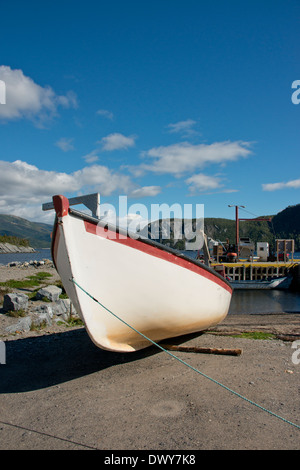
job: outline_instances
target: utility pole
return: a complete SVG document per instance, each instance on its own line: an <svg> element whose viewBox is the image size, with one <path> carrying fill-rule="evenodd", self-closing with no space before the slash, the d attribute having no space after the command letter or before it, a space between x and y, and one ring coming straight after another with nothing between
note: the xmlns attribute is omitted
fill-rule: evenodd
<svg viewBox="0 0 300 470"><path fill-rule="evenodd" d="M238 209L241 208L245 208L245 206L241 205L240 206L236 205L228 205L228 207L235 207L235 211L236 225L236 244L237 254L239 258L239 224Z"/></svg>

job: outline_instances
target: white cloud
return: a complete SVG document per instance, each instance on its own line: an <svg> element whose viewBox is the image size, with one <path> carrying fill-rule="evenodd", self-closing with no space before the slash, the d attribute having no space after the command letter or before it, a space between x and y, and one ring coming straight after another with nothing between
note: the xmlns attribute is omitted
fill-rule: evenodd
<svg viewBox="0 0 300 470"><path fill-rule="evenodd" d="M73 150L74 150L73 141L73 139L71 138L62 138L56 142L55 145L65 152L67 152Z"/></svg>
<svg viewBox="0 0 300 470"><path fill-rule="evenodd" d="M23 203L29 199L32 201L36 202L38 198L54 193L68 192L73 190L77 190L80 186L72 174L41 170L34 166L22 161L18 160L13 162L0 161L0 197L2 198L9 197L13 199L19 200Z"/></svg>
<svg viewBox="0 0 300 470"><path fill-rule="evenodd" d="M0 213L7 213L16 215L33 220L45 220L51 216L44 215L41 208L42 204L51 200L53 195L60 194L71 196L81 193L86 194L92 192L98 192L104 196L109 196L114 193L124 194L136 198L141 198L147 196L154 196L160 192L160 187L156 186L147 186L139 188L133 182L129 176L112 170L105 166L95 164L70 173L43 170L24 161L18 160L13 162L4 161L0 161Z"/></svg>
<svg viewBox="0 0 300 470"><path fill-rule="evenodd" d="M81 189L85 187L93 188L105 196L109 195L116 191L127 193L132 190L133 184L129 176L118 173L113 171L107 167L99 165L91 165L93 166L86 167L71 174L75 182Z"/></svg>
<svg viewBox="0 0 300 470"><path fill-rule="evenodd" d="M187 142L179 143L168 146L162 146L153 148L143 153L143 157L149 157L154 160L149 164L143 164L139 167L147 171L164 174L172 174L176 176L180 176L188 172L193 172L210 164L221 164L247 157L250 153L248 142L234 141L236 142L226 141L224 142L218 142L211 144L202 144L194 145Z"/></svg>
<svg viewBox="0 0 300 470"><path fill-rule="evenodd" d="M97 154L99 152L96 150L91 151L89 154L83 156L82 158L88 163L93 163L99 159L97 158L99 158Z"/></svg>
<svg viewBox="0 0 300 470"><path fill-rule="evenodd" d="M189 119L184 121L180 121L176 123L172 123L167 126L167 129L168 127L170 133L179 133L183 134L187 136L188 135L197 134L197 132L193 129L192 128L196 123L196 121Z"/></svg>
<svg viewBox="0 0 300 470"><path fill-rule="evenodd" d="M0 68L0 79L5 83L6 93L6 104L0 106L0 119L5 121L15 119L21 119L23 118L30 119L38 125L42 125L44 121L57 115L57 111L60 106L65 107L77 107L77 101L74 92L69 92L65 95L58 96L50 86L43 87L37 84L29 77L25 75L22 70L16 69L12 69L8 66L1 65Z"/></svg>
<svg viewBox="0 0 300 470"><path fill-rule="evenodd" d="M72 194L79 191L86 192L99 192L104 195L111 195L115 190L126 193L131 191L134 186L128 176L116 173L104 166L96 165L82 168L82 169L69 174L68 173L42 170L23 161L18 160L13 162L0 161L0 211L3 213L12 213L16 215L25 216L25 212L28 218L32 218L37 213L42 213L37 207L41 208L42 203L50 200L54 194ZM31 212L33 207L35 207L35 211Z"/></svg>
<svg viewBox="0 0 300 470"><path fill-rule="evenodd" d="M210 176L200 173L201 174L196 174L189 178L184 181L189 185L190 192L194 192L212 190L218 189L224 185L221 182L220 178L216 177Z"/></svg>
<svg viewBox="0 0 300 470"><path fill-rule="evenodd" d="M292 189L290 188L296 189L300 188L300 179L295 179L297 180L293 180L286 182L282 182L274 183L262 184L263 191L274 191L284 189Z"/></svg>
<svg viewBox="0 0 300 470"><path fill-rule="evenodd" d="M118 133L112 133L107 136L102 138L100 142L96 142L101 144L102 146L102 150L107 151L126 149L134 146L136 137L135 136L131 136L127 137L122 134Z"/></svg>
<svg viewBox="0 0 300 470"><path fill-rule="evenodd" d="M126 215L122 217L117 216L116 211L112 210L108 210L103 217L102 220L106 222L112 226L117 226L122 228L131 232L136 232L145 227L149 223L149 219L144 217L139 214L135 213L130 213L130 212Z"/></svg>
<svg viewBox="0 0 300 470"><path fill-rule="evenodd" d="M110 120L113 120L114 116L113 113L107 110L104 109L100 109L95 113L102 116Z"/></svg>
<svg viewBox="0 0 300 470"><path fill-rule="evenodd" d="M130 193L130 197L135 198L140 198L148 196L154 197L155 196L161 192L161 190L160 186L146 186L139 188L135 189Z"/></svg>

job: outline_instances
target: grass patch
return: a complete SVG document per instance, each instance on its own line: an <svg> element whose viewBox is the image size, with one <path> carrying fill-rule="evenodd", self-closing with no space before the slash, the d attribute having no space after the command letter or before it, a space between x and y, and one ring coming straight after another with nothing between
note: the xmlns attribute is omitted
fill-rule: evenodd
<svg viewBox="0 0 300 470"><path fill-rule="evenodd" d="M51 300L45 296L43 296L40 300L44 302L52 303L51 302Z"/></svg>
<svg viewBox="0 0 300 470"><path fill-rule="evenodd" d="M72 327L75 326L83 326L84 324L82 320L80 318L76 317L71 317L66 321L67 325Z"/></svg>
<svg viewBox="0 0 300 470"><path fill-rule="evenodd" d="M55 281L54 285L55 285L60 288L64 290L64 288L61 280L60 279L56 281Z"/></svg>
<svg viewBox="0 0 300 470"><path fill-rule="evenodd" d="M3 287L12 289L33 288L40 285L40 283L44 281L46 279L52 276L50 273L44 272L40 272L36 274L31 276L27 276L25 279L21 280L17 280L11 279L7 281L3 282L0 283L0 286Z"/></svg>
<svg viewBox="0 0 300 470"><path fill-rule="evenodd" d="M34 300L36 299L36 295L39 289L35 289L35 290L31 292L27 292L25 293L28 297L29 300Z"/></svg>
<svg viewBox="0 0 300 470"><path fill-rule="evenodd" d="M63 299L67 299L69 298L68 295L67 295L61 280L56 280L58 281L55 281L54 285L55 285L60 288L62 289L62 293L60 294L59 298Z"/></svg>
<svg viewBox="0 0 300 470"><path fill-rule="evenodd" d="M66 326L67 327L84 326L84 324L82 320L78 317L72 317L72 316L67 319L68 320L62 321L58 321L57 324L58 325Z"/></svg>
<svg viewBox="0 0 300 470"><path fill-rule="evenodd" d="M59 296L60 299L68 299L68 295L64 292L62 292Z"/></svg>
<svg viewBox="0 0 300 470"><path fill-rule="evenodd" d="M276 335L270 333L258 331L253 331L255 332L243 332L238 334L234 334L230 335L233 337L242 338L252 339L265 340L269 340L276 339Z"/></svg>
<svg viewBox="0 0 300 470"><path fill-rule="evenodd" d="M25 313L24 309L20 309L20 310L9 311L6 313L8 316L17 318L20 317L25 317L26 315L26 311Z"/></svg>
<svg viewBox="0 0 300 470"><path fill-rule="evenodd" d="M30 276L27 277L30 279L36 279L41 281L46 279L47 278L52 277L52 274L51 274L47 272L41 271L34 275Z"/></svg>
<svg viewBox="0 0 300 470"><path fill-rule="evenodd" d="M47 322L45 321L41 322L40 324L36 324L32 323L30 329L30 331L38 331L46 327L47 326Z"/></svg>
<svg viewBox="0 0 300 470"><path fill-rule="evenodd" d="M6 287L12 289L18 289L34 287L38 286L40 282L36 280L31 280L27 279L21 280L15 280L11 279L0 283L1 286Z"/></svg>
<svg viewBox="0 0 300 470"><path fill-rule="evenodd" d="M4 300L4 296L10 292L10 289L6 287L0 287L0 303L2 304Z"/></svg>

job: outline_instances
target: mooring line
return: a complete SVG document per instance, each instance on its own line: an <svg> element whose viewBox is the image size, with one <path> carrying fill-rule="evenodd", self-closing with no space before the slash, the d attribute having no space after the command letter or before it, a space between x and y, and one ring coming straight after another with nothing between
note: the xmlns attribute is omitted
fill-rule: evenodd
<svg viewBox="0 0 300 470"><path fill-rule="evenodd" d="M0 421L0 423L9 426L37 434L55 439L70 443L79 446L93 450L99 450L98 448L85 444L80 443L66 438L64 438L57 436L41 431L36 430L31 428L29 428L19 425L16 424L3 421Z"/></svg>
<svg viewBox="0 0 300 470"><path fill-rule="evenodd" d="M160 345L136 329L110 310L88 292L81 286L76 282L74 278L69 279L80 289L94 301L97 303L108 312L124 324L154 345L184 365L188 367L197 373L204 377L240 398L252 405L267 413L300 430L300 426L271 411L233 390L221 383L202 372L198 369L192 366L164 348Z"/></svg>

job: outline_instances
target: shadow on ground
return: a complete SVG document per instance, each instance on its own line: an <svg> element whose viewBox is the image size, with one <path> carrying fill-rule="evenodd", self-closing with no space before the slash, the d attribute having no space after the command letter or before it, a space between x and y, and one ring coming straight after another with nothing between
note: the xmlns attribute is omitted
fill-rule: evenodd
<svg viewBox="0 0 300 470"><path fill-rule="evenodd" d="M133 353L116 353L102 350L94 345L84 328L67 332L37 337L33 337L6 342L6 364L0 365L0 393L17 393L31 391L63 383L104 369L118 364L132 362L160 352L155 346Z"/></svg>

